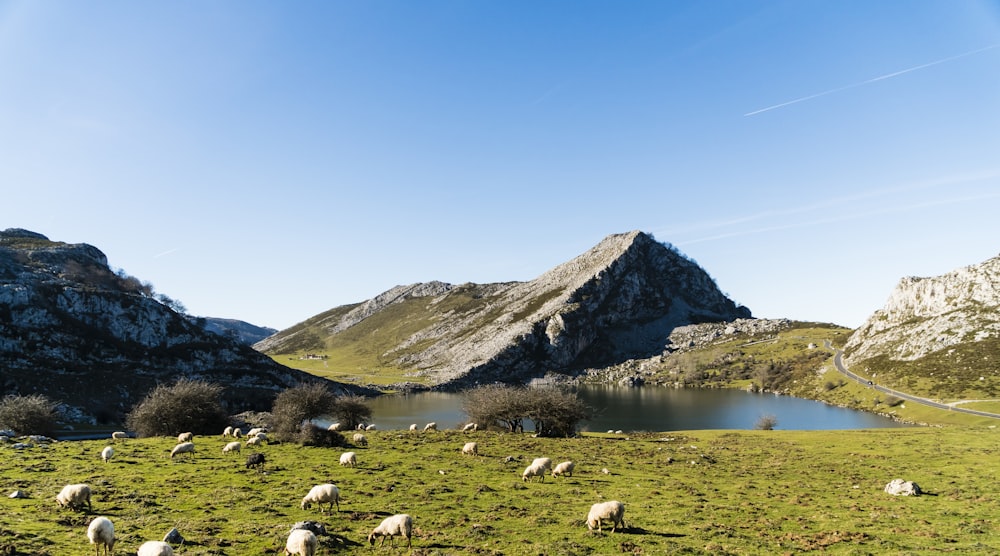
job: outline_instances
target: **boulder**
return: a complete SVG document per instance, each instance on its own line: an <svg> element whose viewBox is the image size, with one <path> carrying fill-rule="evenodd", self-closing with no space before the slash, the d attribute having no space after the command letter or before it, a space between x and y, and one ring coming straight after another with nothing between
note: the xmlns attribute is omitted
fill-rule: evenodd
<svg viewBox="0 0 1000 556"><path fill-rule="evenodd" d="M884 491L887 493L894 495L913 496L920 495L922 492L919 486L914 481L907 481L898 478L893 480L885 486Z"/></svg>

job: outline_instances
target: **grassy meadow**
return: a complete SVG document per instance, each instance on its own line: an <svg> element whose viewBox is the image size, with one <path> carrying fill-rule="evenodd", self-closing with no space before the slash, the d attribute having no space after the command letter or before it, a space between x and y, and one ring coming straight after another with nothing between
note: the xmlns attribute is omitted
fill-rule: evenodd
<svg viewBox="0 0 1000 556"><path fill-rule="evenodd" d="M1000 502L997 498L999 431L987 426L836 431L693 431L625 435L591 434L569 439L539 439L524 433L368 431L369 446L356 448L359 466L350 469L337 464L342 450L273 443L260 448L268 460L264 472L245 469L243 455L223 455L223 437L195 437L197 451L192 458L169 459L174 438L131 439L115 443L116 456L105 465L98 454L111 440L67 441L21 450L0 444L0 555L66 556L94 554L85 532L90 519L101 514L113 520L119 539L115 554L133 554L142 541L161 538L175 526L187 540L177 555L280 555L291 524L308 518L322 522L330 535L320 537L320 554L371 554L366 534L391 513L410 513L416 523L412 549L380 547L374 553L519 555L654 554L919 554L939 552L977 554L1000 553ZM619 499L626 505L626 529L617 533L588 531L584 520L592 502ZM532 458L576 461L574 476L524 483L519 474ZM342 492L341 511L301 510L299 501L314 484L337 484ZM92 512L59 508L53 499L64 484L86 482L94 489ZM893 497L882 490L894 477L915 481L927 494L916 497ZM463 443L478 441L479 456L461 455ZM6 495L19 488L30 498L13 500Z"/></svg>

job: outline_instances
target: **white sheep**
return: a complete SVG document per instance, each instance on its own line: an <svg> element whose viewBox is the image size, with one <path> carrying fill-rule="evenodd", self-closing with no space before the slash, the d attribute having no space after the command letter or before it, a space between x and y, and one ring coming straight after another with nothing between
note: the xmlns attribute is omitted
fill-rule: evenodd
<svg viewBox="0 0 1000 556"><path fill-rule="evenodd" d="M327 430L330 431L341 431L342 429L342 424L338 422L330 425Z"/></svg>
<svg viewBox="0 0 1000 556"><path fill-rule="evenodd" d="M426 424L423 430L426 432L427 431L436 431L437 429L437 424L436 422L433 422Z"/></svg>
<svg viewBox="0 0 1000 556"><path fill-rule="evenodd" d="M612 523L612 527L611 531L614 532L618 526L625 526L624 517L625 508L623 503L619 501L607 501L593 504L587 516L587 525L589 530L596 528L602 532L602 520L608 520Z"/></svg>
<svg viewBox="0 0 1000 556"><path fill-rule="evenodd" d="M575 463L571 461L564 461L555 466L552 471L552 476L555 477L562 475L567 475L572 476L575 467Z"/></svg>
<svg viewBox="0 0 1000 556"><path fill-rule="evenodd" d="M177 455L185 453L189 454L193 454L195 450L195 446L192 442L188 441L188 442L179 443L173 448L170 454L170 458L173 459L175 455Z"/></svg>
<svg viewBox="0 0 1000 556"><path fill-rule="evenodd" d="M233 432L233 427L231 426L227 426L222 433L223 437L231 437Z"/></svg>
<svg viewBox="0 0 1000 556"><path fill-rule="evenodd" d="M367 446L368 442L366 436L360 433L355 433L353 436L353 442L358 445Z"/></svg>
<svg viewBox="0 0 1000 556"><path fill-rule="evenodd" d="M376 537L380 539L379 546L383 546L386 537L390 537L390 545L394 548L394 536L401 536L406 539L408 548L412 548L412 539L413 521L411 516L406 514L397 514L386 518L369 534L368 539L370 545L374 546Z"/></svg>
<svg viewBox="0 0 1000 556"><path fill-rule="evenodd" d="M102 461L106 463L109 462L114 455L115 452L112 446L106 446L101 452L101 457Z"/></svg>
<svg viewBox="0 0 1000 556"><path fill-rule="evenodd" d="M532 477L539 477L543 483L546 470L545 466L533 463L526 467L522 474L522 480L526 482Z"/></svg>
<svg viewBox="0 0 1000 556"><path fill-rule="evenodd" d="M64 486L57 496L56 500L60 507L68 507L75 509L86 504L88 511L92 510L91 501L91 488L86 484L72 484Z"/></svg>
<svg viewBox="0 0 1000 556"><path fill-rule="evenodd" d="M242 446L241 442L237 441L227 443L222 449L223 454L231 453L240 453Z"/></svg>
<svg viewBox="0 0 1000 556"><path fill-rule="evenodd" d="M478 446L476 442L467 442L462 449L462 454L474 455L478 455Z"/></svg>
<svg viewBox="0 0 1000 556"><path fill-rule="evenodd" d="M415 423L414 423L409 426L409 430L412 431L417 431L418 429L418 425Z"/></svg>
<svg viewBox="0 0 1000 556"><path fill-rule="evenodd" d="M343 466L348 465L353 468L357 465L356 453L352 451L341 454L339 461L340 465Z"/></svg>
<svg viewBox="0 0 1000 556"><path fill-rule="evenodd" d="M468 423L461 428L462 432L467 432L474 431L478 430L478 424L474 423Z"/></svg>
<svg viewBox="0 0 1000 556"><path fill-rule="evenodd" d="M242 430L239 428L234 428L232 432L232 437L235 438L241 438L243 435Z"/></svg>
<svg viewBox="0 0 1000 556"><path fill-rule="evenodd" d="M182 443L189 442L193 441L193 432L185 432L178 435L177 440L178 443Z"/></svg>
<svg viewBox="0 0 1000 556"><path fill-rule="evenodd" d="M97 556L100 556L102 547L104 547L104 552L106 556L111 555L116 540L114 532L114 527L111 521L105 517L97 517L91 521L88 527L87 534L90 543L95 545Z"/></svg>
<svg viewBox="0 0 1000 556"><path fill-rule="evenodd" d="M318 539L314 533L307 529L296 529L291 531L286 542L284 553L287 556L314 556L318 546Z"/></svg>
<svg viewBox="0 0 1000 556"><path fill-rule="evenodd" d="M356 430L362 431L365 430L365 424L361 423L359 423L356 428Z"/></svg>
<svg viewBox="0 0 1000 556"><path fill-rule="evenodd" d="M263 440L258 436L248 436L245 444L249 447L256 447L261 445Z"/></svg>
<svg viewBox="0 0 1000 556"><path fill-rule="evenodd" d="M531 465L536 465L540 466L545 469L552 469L552 459L545 457L540 458L536 458L533 460Z"/></svg>
<svg viewBox="0 0 1000 556"><path fill-rule="evenodd" d="M173 551L170 545L165 542L159 541L147 541L140 546L137 552L136 556L173 556Z"/></svg>
<svg viewBox="0 0 1000 556"><path fill-rule="evenodd" d="M372 431L377 430L377 428L375 424L370 424L366 426L364 430L368 431Z"/></svg>
<svg viewBox="0 0 1000 556"><path fill-rule="evenodd" d="M329 509L331 512L335 503L339 513L339 488L332 484L321 484L313 487L305 497L301 500L301 507L304 511L309 508L311 504L316 503L319 507L323 512L323 504L329 504Z"/></svg>
<svg viewBox="0 0 1000 556"><path fill-rule="evenodd" d="M128 438L128 433L123 431L116 431L112 433L112 439L115 440L124 440Z"/></svg>

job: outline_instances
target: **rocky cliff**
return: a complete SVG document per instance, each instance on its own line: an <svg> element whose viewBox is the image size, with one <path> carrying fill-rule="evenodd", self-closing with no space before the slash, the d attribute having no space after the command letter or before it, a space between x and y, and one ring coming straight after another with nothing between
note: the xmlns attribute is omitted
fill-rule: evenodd
<svg viewBox="0 0 1000 556"><path fill-rule="evenodd" d="M695 323L727 321L750 317L750 311L727 298L703 269L671 247L658 242L647 234L638 231L608 236L594 248L528 282L453 285L437 282L397 287L363 303L334 309L254 345L258 349L274 355L345 344L379 346L378 363L403 369L444 389L496 381L523 382L551 371L571 373L592 366L601 366L662 353L674 327ZM394 340L385 341L391 330Z"/></svg>
<svg viewBox="0 0 1000 556"><path fill-rule="evenodd" d="M0 384L5 394L41 393L63 404L74 417L109 422L116 421L157 384L186 377L217 382L226 387L225 400L234 411L253 408L268 409L276 391L316 377L281 365L231 338L209 332L155 299L148 285L108 267L106 256L98 248L85 244L68 244L52 241L40 234L14 229L0 232Z"/></svg>

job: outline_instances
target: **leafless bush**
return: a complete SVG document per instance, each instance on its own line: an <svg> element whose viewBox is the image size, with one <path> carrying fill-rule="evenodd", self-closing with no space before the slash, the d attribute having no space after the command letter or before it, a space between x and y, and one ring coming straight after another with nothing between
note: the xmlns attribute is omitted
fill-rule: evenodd
<svg viewBox="0 0 1000 556"><path fill-rule="evenodd" d="M150 392L145 399L132 409L126 419L126 426L140 437L159 436L171 436L188 431L198 434L217 434L221 426L229 420L221 404L220 397L223 389L220 385L203 381L183 378L171 385L159 385Z"/></svg>
<svg viewBox="0 0 1000 556"><path fill-rule="evenodd" d="M767 414L769 415L762 415L756 422L754 428L757 430L773 430L777 425L777 418L773 415Z"/></svg>
<svg viewBox="0 0 1000 556"><path fill-rule="evenodd" d="M51 435L55 429L56 421L56 416L55 412L56 404L40 393L24 396L7 396L0 400L0 428L10 429L22 435L34 434L45 435Z"/></svg>

